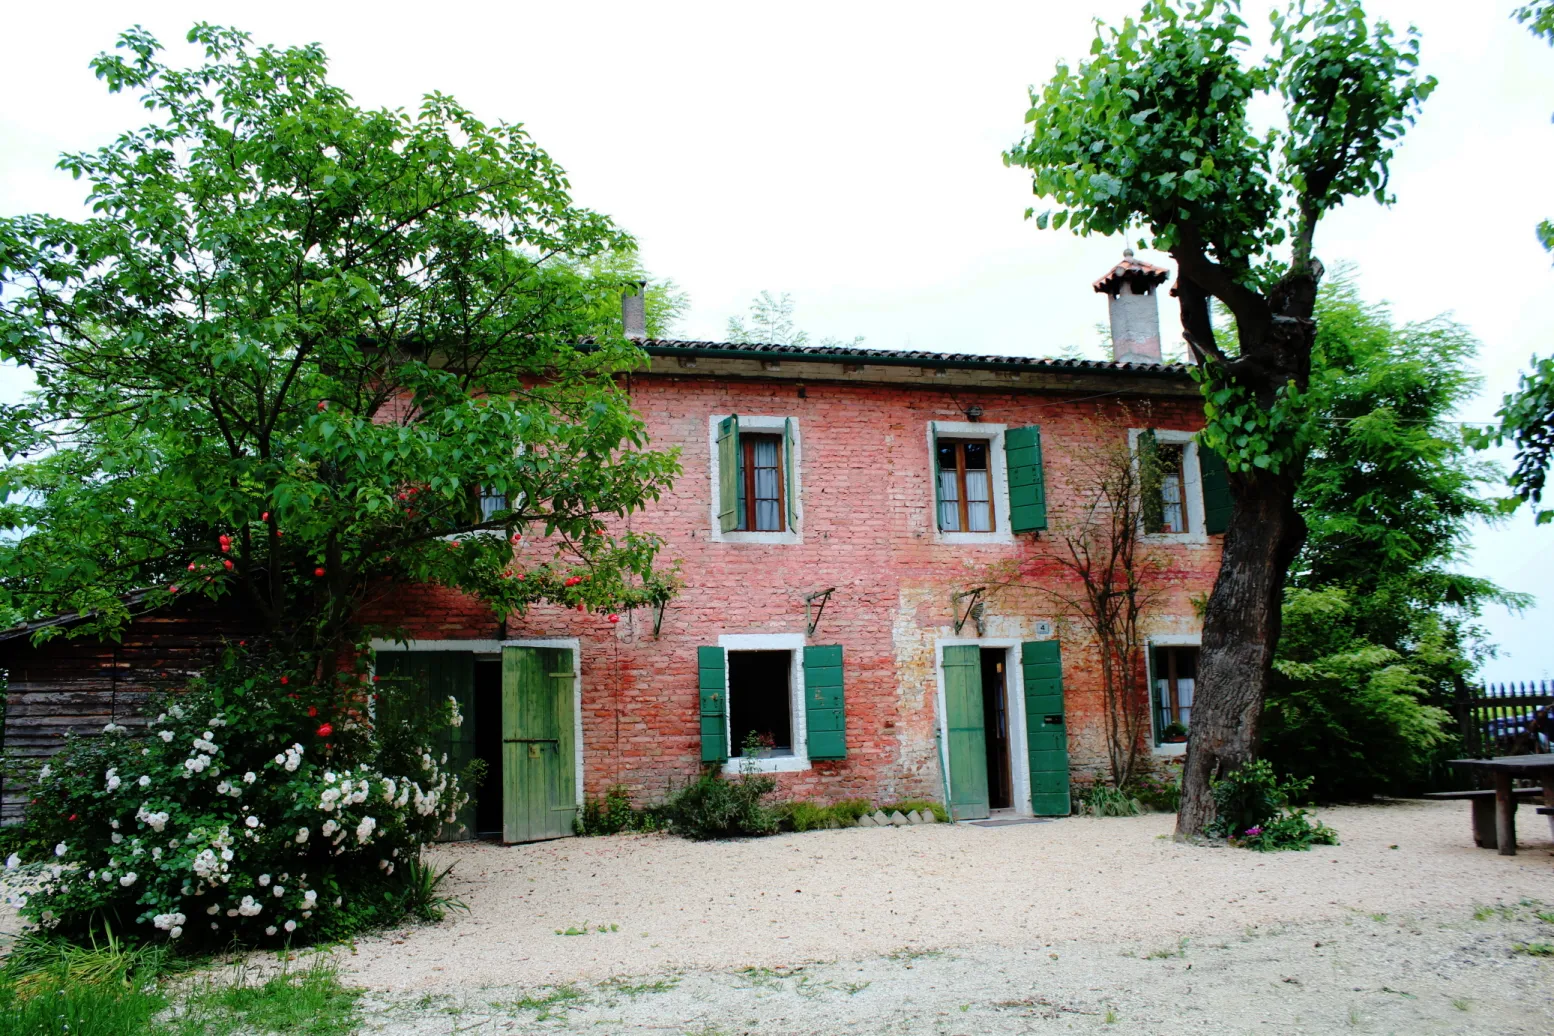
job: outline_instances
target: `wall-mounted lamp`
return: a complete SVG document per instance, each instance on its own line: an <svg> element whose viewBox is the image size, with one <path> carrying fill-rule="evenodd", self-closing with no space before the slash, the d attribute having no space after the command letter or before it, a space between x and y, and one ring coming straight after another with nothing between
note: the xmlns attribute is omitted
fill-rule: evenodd
<svg viewBox="0 0 1554 1036"><path fill-rule="evenodd" d="M964 413L969 422L978 422L984 413L983 407L973 404L965 409Z"/></svg>

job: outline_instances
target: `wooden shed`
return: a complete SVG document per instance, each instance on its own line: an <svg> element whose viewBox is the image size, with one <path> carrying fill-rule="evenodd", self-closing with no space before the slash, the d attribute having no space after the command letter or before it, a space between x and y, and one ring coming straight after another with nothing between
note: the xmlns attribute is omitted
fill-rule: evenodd
<svg viewBox="0 0 1554 1036"><path fill-rule="evenodd" d="M251 614L230 599L217 602L192 598L169 609L137 615L121 631L117 640L95 637L70 637L70 628L84 621L82 615L65 615L0 631L0 667L6 674L4 721L0 733L0 824L20 819L26 791L12 776L15 760L48 758L62 747L66 734L99 735L110 722L134 728L145 724L144 707L153 691L182 687L215 659L225 643L250 636L258 625ZM48 628L61 631L37 644L38 634Z"/></svg>

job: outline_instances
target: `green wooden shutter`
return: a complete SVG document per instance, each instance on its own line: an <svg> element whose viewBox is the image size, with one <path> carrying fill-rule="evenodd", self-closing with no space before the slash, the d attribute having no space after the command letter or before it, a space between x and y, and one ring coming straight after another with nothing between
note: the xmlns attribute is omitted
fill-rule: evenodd
<svg viewBox="0 0 1554 1036"><path fill-rule="evenodd" d="M719 530L725 533L736 530L738 523L739 466L739 423L737 413L719 421L717 443L719 474Z"/></svg>
<svg viewBox="0 0 1554 1036"><path fill-rule="evenodd" d="M1009 490L1010 526L1012 531L1021 532L1041 530L1047 527L1046 503L1040 430L1039 425L1008 429L1004 436Z"/></svg>
<svg viewBox="0 0 1554 1036"><path fill-rule="evenodd" d="M792 418L785 418L784 430L783 455L785 468L784 475L784 494L786 499L787 517L787 526L789 531L796 531L796 513L797 489L794 479L794 446L793 423Z"/></svg>
<svg viewBox="0 0 1554 1036"><path fill-rule="evenodd" d="M1197 450L1199 467L1201 492L1204 509L1204 526L1207 533L1224 533L1228 527L1232 506L1232 500L1228 484L1228 472L1223 458L1200 443Z"/></svg>
<svg viewBox="0 0 1554 1036"><path fill-rule="evenodd" d="M844 759L846 755L843 649L840 645L804 647L803 662L808 757L812 760Z"/></svg>
<svg viewBox="0 0 1554 1036"><path fill-rule="evenodd" d="M698 647L698 656L701 745L701 762L722 762L728 759L728 720L726 674L726 653L722 647Z"/></svg>
<svg viewBox="0 0 1554 1036"><path fill-rule="evenodd" d="M419 728L421 717L442 711L449 696L455 699L464 718L463 725L439 733L438 738L428 739L427 747L440 758L444 751L448 756L447 769L459 777L475 756L474 654L466 651L384 651L378 653L375 666L380 688L387 682L388 692L380 691L376 702L379 723L407 723L414 729ZM453 823L445 824L437 836L441 840L453 840L471 837L474 823L474 802L472 797Z"/></svg>
<svg viewBox="0 0 1554 1036"><path fill-rule="evenodd" d="M1139 475L1141 514L1144 531L1148 533L1159 533L1164 527L1162 484L1162 474L1157 436L1153 428L1140 431L1137 442L1137 455Z"/></svg>
<svg viewBox="0 0 1554 1036"><path fill-rule="evenodd" d="M1067 815L1070 811L1068 747L1065 718L1060 645L1056 639L1022 643L1021 655L1032 810L1036 815Z"/></svg>
<svg viewBox="0 0 1554 1036"><path fill-rule="evenodd" d="M980 645L947 645L943 649L943 676L944 680L950 801L947 805L955 819L968 820L983 819L990 815L985 722L983 704Z"/></svg>
<svg viewBox="0 0 1554 1036"><path fill-rule="evenodd" d="M930 422L930 465L934 496L934 510L933 521L936 529L943 531L941 516L942 512L942 490L940 478L941 473L939 463L937 422Z"/></svg>

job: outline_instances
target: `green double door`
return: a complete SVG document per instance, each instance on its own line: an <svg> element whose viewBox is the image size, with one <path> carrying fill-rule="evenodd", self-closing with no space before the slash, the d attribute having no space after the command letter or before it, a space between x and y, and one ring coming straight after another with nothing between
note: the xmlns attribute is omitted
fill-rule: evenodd
<svg viewBox="0 0 1554 1036"><path fill-rule="evenodd" d="M503 647L499 701L476 701L475 654L461 651L383 651L378 653L376 671L392 693L379 695L380 716L407 718L413 726L417 716L434 714L451 695L458 703L465 721L428 745L434 752L447 751L449 770L462 778L469 763L477 757L477 725L484 722L501 722L499 757L485 757L487 776L476 796L501 796L502 840L511 844L571 836L577 803L573 652L569 648ZM475 806L472 800L440 834L443 841L474 837Z"/></svg>
<svg viewBox="0 0 1554 1036"><path fill-rule="evenodd" d="M1020 645L1025 740L1031 795L1031 812L1036 815L1067 815L1070 811L1068 752L1059 646L1057 641L1034 641ZM986 819L990 814L989 761L983 693L981 645L973 644L944 646L943 656L950 811L957 820Z"/></svg>

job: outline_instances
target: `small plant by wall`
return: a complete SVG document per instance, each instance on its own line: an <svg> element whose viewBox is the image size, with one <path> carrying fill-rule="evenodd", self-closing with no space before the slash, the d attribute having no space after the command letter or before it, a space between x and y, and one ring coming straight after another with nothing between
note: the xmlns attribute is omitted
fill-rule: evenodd
<svg viewBox="0 0 1554 1036"><path fill-rule="evenodd" d="M1305 850L1316 844L1338 844L1337 832L1315 820L1303 809L1291 807L1294 802L1301 801L1312 783L1311 779L1278 778L1267 760L1253 760L1224 778L1210 782L1218 816L1206 832L1209 836L1226 838L1228 843L1260 851Z"/></svg>

